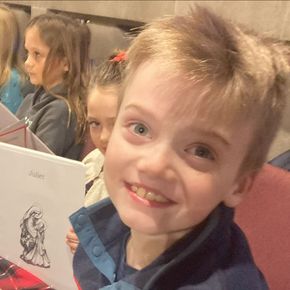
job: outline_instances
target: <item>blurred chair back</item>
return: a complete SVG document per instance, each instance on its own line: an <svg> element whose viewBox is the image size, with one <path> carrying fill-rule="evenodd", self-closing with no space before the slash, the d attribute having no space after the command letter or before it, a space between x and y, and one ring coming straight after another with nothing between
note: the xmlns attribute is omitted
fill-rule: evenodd
<svg viewBox="0 0 290 290"><path fill-rule="evenodd" d="M290 173L282 169L266 164L257 177L251 190L243 202L237 207L235 220L244 231L249 241L255 261L265 276L271 290L283 290L290 289L290 277L289 273L290 267Z"/></svg>

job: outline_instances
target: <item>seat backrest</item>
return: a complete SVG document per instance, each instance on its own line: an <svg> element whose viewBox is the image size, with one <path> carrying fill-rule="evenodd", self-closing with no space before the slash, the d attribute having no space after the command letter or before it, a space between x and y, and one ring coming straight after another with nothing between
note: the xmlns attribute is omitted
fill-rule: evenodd
<svg viewBox="0 0 290 290"><path fill-rule="evenodd" d="M290 173L285 170L266 164L257 177L250 192L243 202L237 207L235 219L245 233L249 241L255 261L258 266L265 276L271 290L283 290L290 289L290 277L289 273L290 267Z"/></svg>
<svg viewBox="0 0 290 290"><path fill-rule="evenodd" d="M20 8L10 7L16 16L19 28L20 39L19 52L21 57L24 58L25 56L24 45L24 37L25 29L30 20L30 14L22 9Z"/></svg>
<svg viewBox="0 0 290 290"><path fill-rule="evenodd" d="M128 48L130 42L130 38L126 37L126 35L124 31L118 27L114 25L107 25L99 23L91 22L87 24L89 28L91 33L90 56L91 59L95 61L93 62L98 65L99 64L110 56L114 50L118 49L122 49L124 50Z"/></svg>

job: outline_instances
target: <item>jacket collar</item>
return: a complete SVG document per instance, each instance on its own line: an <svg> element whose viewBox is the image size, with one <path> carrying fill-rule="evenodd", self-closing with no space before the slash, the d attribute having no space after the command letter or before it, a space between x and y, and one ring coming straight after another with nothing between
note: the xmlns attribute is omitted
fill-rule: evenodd
<svg viewBox="0 0 290 290"><path fill-rule="evenodd" d="M214 255L222 255L230 240L229 231L233 218L233 210L221 204L215 209L198 229L191 232L186 236L171 247L151 264L143 269L123 279L122 283L125 282L141 289L158 289L157 285L161 283L163 279L167 279L173 275L174 279L170 283L178 285L186 277L194 271L194 275L197 280L203 276L211 273L212 269L217 267L216 262L220 259L216 257L208 261L204 258L211 256L210 252L214 252ZM105 199L90 207L81 209L70 217L75 230L78 235L83 248L96 268L114 285L115 274L120 254L122 251L120 240L129 233L129 228L122 223L116 210L109 199ZM179 268L181 264L185 266L181 272ZM83 219L82 225L78 226L80 219ZM95 255L97 251L100 255ZM102 262L106 259L106 263Z"/></svg>
<svg viewBox="0 0 290 290"><path fill-rule="evenodd" d="M36 105L41 102L41 103L44 101L50 101L55 99L55 96L53 95L59 95L65 97L67 96L67 90L64 86L63 84L59 84L55 86L48 91L45 90L43 86L40 86L36 91L34 94L32 102L33 105Z"/></svg>

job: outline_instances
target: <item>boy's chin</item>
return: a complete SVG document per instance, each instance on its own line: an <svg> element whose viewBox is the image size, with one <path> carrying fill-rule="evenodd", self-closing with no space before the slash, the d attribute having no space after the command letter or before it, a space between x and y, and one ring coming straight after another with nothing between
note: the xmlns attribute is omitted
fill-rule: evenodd
<svg viewBox="0 0 290 290"><path fill-rule="evenodd" d="M148 218L144 219L143 217L142 219L135 217L129 216L125 214L121 214L119 213L122 221L126 226L130 228L131 231L137 232L141 234L148 235L157 235L161 234L161 229L155 224L157 223Z"/></svg>
<svg viewBox="0 0 290 290"><path fill-rule="evenodd" d="M182 236L193 230L194 226L185 229L183 228L179 228L178 225L171 225L173 226L168 225L168 221L164 221L160 223L149 217L143 217L145 216L140 217L140 218L134 215L133 216L129 216L125 214L124 215L120 214L120 217L122 221L126 226L130 228L130 230L143 235L150 236L155 236L155 237L159 236L170 235L174 234L175 235Z"/></svg>

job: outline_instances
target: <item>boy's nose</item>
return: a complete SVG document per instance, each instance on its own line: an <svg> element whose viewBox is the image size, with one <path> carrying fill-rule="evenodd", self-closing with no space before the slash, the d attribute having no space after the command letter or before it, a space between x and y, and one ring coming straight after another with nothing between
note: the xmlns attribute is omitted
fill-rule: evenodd
<svg viewBox="0 0 290 290"><path fill-rule="evenodd" d="M156 177L170 179L174 178L173 159L169 156L173 156L169 149L159 146L161 147L152 148L149 150L144 150L137 162L137 170L140 172L152 177Z"/></svg>

